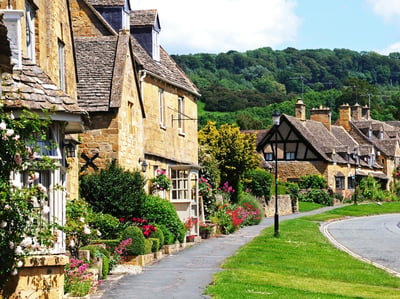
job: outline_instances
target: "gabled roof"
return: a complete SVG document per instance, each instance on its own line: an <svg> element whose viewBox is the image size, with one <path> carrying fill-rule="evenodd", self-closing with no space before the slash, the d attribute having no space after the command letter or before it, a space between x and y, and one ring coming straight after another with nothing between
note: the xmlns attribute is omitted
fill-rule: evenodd
<svg viewBox="0 0 400 299"><path fill-rule="evenodd" d="M98 111L108 111L111 92L114 65L115 61L118 36L105 36L101 37L76 37L74 40L75 45L78 81L78 102L80 106L89 112Z"/></svg>
<svg viewBox="0 0 400 299"><path fill-rule="evenodd" d="M309 120L302 121L295 117L284 114L281 117L281 124L284 122L288 123L291 128L299 135L308 146L324 160L328 162L347 163L355 164L355 162L350 155L358 144L341 126L332 126L330 131L321 122ZM264 146L268 143L274 132L275 127L272 127L257 145L257 151L261 151ZM334 152L335 154L333 159Z"/></svg>
<svg viewBox="0 0 400 299"><path fill-rule="evenodd" d="M127 32L121 31L118 36L92 37L83 37L75 38L76 57L78 73L78 99L79 105L89 112L95 112L108 111L112 108L119 108L121 103L122 93L122 82L125 71L126 56L130 51L133 68L135 68L134 56L131 45L131 35ZM145 115L143 103L139 97L143 116ZM134 74L136 82L136 88L139 88L135 69Z"/></svg>

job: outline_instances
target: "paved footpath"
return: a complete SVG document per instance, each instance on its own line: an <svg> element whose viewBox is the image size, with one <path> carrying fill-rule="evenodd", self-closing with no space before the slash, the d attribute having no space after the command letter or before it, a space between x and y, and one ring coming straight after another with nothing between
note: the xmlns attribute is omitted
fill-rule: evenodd
<svg viewBox="0 0 400 299"><path fill-rule="evenodd" d="M170 255L151 265L144 267L142 273L137 275L126 275L114 283L105 281L100 287L98 293L91 296L94 299L132 299L136 298L145 299L184 299L211 298L203 294L204 290L211 282L213 274L221 270L220 265L227 257L231 256L242 246L249 242L261 232L266 227L273 225L273 217L263 219L261 224L254 226L245 227L234 233L234 234L208 239L189 248L183 250L174 255ZM338 208L336 207L327 207L308 212L292 214L293 215L280 216L280 221L321 213L327 210Z"/></svg>

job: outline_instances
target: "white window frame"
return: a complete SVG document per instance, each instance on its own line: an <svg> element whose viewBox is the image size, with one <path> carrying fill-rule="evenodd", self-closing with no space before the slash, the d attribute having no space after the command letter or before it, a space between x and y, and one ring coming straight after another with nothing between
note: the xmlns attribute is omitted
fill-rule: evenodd
<svg viewBox="0 0 400 299"><path fill-rule="evenodd" d="M62 152L61 148L62 144L62 135L57 124L55 124L49 128L48 135L48 139L46 140L38 140L35 145L41 151L37 153L37 157L39 158L45 155L51 158L56 159L62 159ZM49 149L45 147L53 147L54 145L54 148Z"/></svg>
<svg viewBox="0 0 400 299"><path fill-rule="evenodd" d="M58 40L58 64L59 84L59 88L64 91L66 91L65 72L65 44L60 40Z"/></svg>
<svg viewBox="0 0 400 299"><path fill-rule="evenodd" d="M155 30L153 28L152 33L152 41L153 39L152 48L152 56L154 60L159 62L160 60L160 48L159 37L159 33Z"/></svg>
<svg viewBox="0 0 400 299"><path fill-rule="evenodd" d="M164 129L166 128L165 123L165 101L164 90L160 88L159 88L158 92L159 104L160 127Z"/></svg>
<svg viewBox="0 0 400 299"><path fill-rule="evenodd" d="M172 201L183 202L181 201L187 202L192 200L191 198L189 186L189 173L190 173L188 169L171 169L171 175L170 175L172 183L171 194L171 201Z"/></svg>
<svg viewBox="0 0 400 299"><path fill-rule="evenodd" d="M35 45L36 45L35 38L35 24L34 20L35 16L35 10L31 3L29 1L25 1L26 14L25 18L26 24L26 54L29 59L31 59L32 63L36 61L35 56L36 56Z"/></svg>
<svg viewBox="0 0 400 299"><path fill-rule="evenodd" d="M182 97L178 97L178 133L181 135L185 135L184 130L184 98Z"/></svg>

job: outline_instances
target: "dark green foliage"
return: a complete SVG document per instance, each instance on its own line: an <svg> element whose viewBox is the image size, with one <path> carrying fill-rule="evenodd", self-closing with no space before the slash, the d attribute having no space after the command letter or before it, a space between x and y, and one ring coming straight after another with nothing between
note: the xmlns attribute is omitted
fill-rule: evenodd
<svg viewBox="0 0 400 299"><path fill-rule="evenodd" d="M292 48L281 50L273 50L269 48L261 48L241 53L234 51L216 54L174 55L173 57L179 65L199 88L207 113L199 112L199 128L204 127L208 120L216 121L218 125L225 123L237 124L243 129L253 129L264 128L271 123L272 108L290 115L294 114L293 104L288 112L286 103L301 96L308 108L323 106L332 108L332 121L337 119L338 106L344 103L353 104L357 102L362 106L371 103L371 114L374 119L383 120L395 120L400 118L399 102L400 64L397 53L392 53L387 56L378 54L374 52L357 52L345 49L333 49L299 50ZM244 112L248 117L242 117Z"/></svg>
<svg viewBox="0 0 400 299"><path fill-rule="evenodd" d="M255 169L257 170L252 170L245 173L243 180L243 187L244 191L248 191L253 195L257 197L261 198L263 197L267 202L270 198L271 186L273 182L273 178L272 174L264 170L260 169Z"/></svg>
<svg viewBox="0 0 400 299"><path fill-rule="evenodd" d="M333 204L333 199L325 190L319 189L311 189L306 192L302 194L299 195L299 200L301 201L308 202L312 202L325 205L328 206L332 206Z"/></svg>
<svg viewBox="0 0 400 299"><path fill-rule="evenodd" d="M292 204L292 208L295 205L299 197L299 191L300 191L299 187L297 183L286 183L286 187L287 191L290 196Z"/></svg>
<svg viewBox="0 0 400 299"><path fill-rule="evenodd" d="M98 228L98 229L101 233L101 237L105 239L114 239L119 238L121 227L119 220L115 217L109 214L97 213L93 213L90 218L89 221L90 224L93 225Z"/></svg>
<svg viewBox="0 0 400 299"><path fill-rule="evenodd" d="M132 240L132 244L128 246L127 247L127 254L130 255L143 255L145 252L145 238L142 231L139 227L135 226L129 226L123 231L122 236L122 240L125 240L131 238Z"/></svg>
<svg viewBox="0 0 400 299"><path fill-rule="evenodd" d="M143 203L142 214L142 218L147 220L151 223L163 224L167 227L169 231L173 234L174 238L173 243L177 240L182 241L185 236L186 230L183 223L179 218L175 208L172 203L159 197L148 195Z"/></svg>
<svg viewBox="0 0 400 299"><path fill-rule="evenodd" d="M153 245L153 241L149 239L145 239L144 242L144 254L150 254L152 251Z"/></svg>
<svg viewBox="0 0 400 299"><path fill-rule="evenodd" d="M164 234L161 228L157 225L155 225L156 229L153 233L150 234L149 238L157 238L159 240L159 244L160 248L165 244L164 241Z"/></svg>
<svg viewBox="0 0 400 299"><path fill-rule="evenodd" d="M300 179L299 185L300 189L322 189L326 188L326 184L327 185L324 178L320 175L310 174L311 175L303 176Z"/></svg>
<svg viewBox="0 0 400 299"><path fill-rule="evenodd" d="M175 242L175 238L174 234L172 234L170 230L165 226L167 225L160 224L156 226L162 231L164 239L164 241L163 245L170 245L174 243Z"/></svg>
<svg viewBox="0 0 400 299"><path fill-rule="evenodd" d="M151 253L152 252L156 252L160 250L160 240L157 238L148 238L148 241L149 239L152 243Z"/></svg>
<svg viewBox="0 0 400 299"><path fill-rule="evenodd" d="M144 187L145 183L145 179L139 171L132 172L124 170L113 162L108 168L92 174L87 174L82 176L80 182L80 196L88 201L96 212L103 212L108 213L116 217L141 217L140 213L145 195Z"/></svg>

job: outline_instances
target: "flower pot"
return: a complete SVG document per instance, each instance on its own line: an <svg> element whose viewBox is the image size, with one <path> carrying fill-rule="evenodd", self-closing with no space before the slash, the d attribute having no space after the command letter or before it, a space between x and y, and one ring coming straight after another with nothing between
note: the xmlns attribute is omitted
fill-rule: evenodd
<svg viewBox="0 0 400 299"><path fill-rule="evenodd" d="M206 239L210 238L210 232L208 231L202 231L204 232L200 232L200 235L202 239Z"/></svg>

